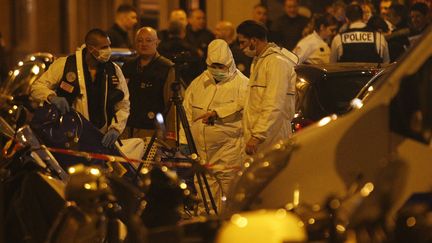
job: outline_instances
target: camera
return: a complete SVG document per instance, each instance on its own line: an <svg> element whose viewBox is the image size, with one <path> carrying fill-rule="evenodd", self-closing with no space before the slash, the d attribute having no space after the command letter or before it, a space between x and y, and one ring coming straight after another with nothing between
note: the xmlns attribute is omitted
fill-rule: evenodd
<svg viewBox="0 0 432 243"><path fill-rule="evenodd" d="M175 65L176 70L179 71L183 71L191 68L192 67L194 62L197 62L189 51L183 51L181 52L176 53L172 56L171 60Z"/></svg>
<svg viewBox="0 0 432 243"><path fill-rule="evenodd" d="M186 64L194 61L193 59L192 61L192 56L190 52L188 51L183 51L181 52L175 53L172 58L172 63L173 61L176 65L179 64Z"/></svg>

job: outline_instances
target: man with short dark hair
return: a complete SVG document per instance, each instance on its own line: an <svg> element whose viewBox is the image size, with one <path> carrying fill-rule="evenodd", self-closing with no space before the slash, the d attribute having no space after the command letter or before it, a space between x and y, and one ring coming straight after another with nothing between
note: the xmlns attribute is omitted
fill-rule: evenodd
<svg viewBox="0 0 432 243"><path fill-rule="evenodd" d="M388 19L392 24L395 28L393 30L390 35L387 36L388 45L389 49L390 59L393 62L397 60L407 49L410 45L408 37L409 33L408 18L408 10L406 6L401 4L394 3L390 7L387 15Z"/></svg>
<svg viewBox="0 0 432 243"><path fill-rule="evenodd" d="M200 9L194 9L189 12L188 19L188 25L186 29L186 35L185 40L188 42L196 48L197 48L201 56L205 56L207 49L208 44L214 39L213 33L206 28L206 17L204 11Z"/></svg>
<svg viewBox="0 0 432 243"><path fill-rule="evenodd" d="M298 0L285 0L284 5L285 14L280 17L273 22L271 30L272 32L272 36L276 43L291 51L302 37L302 33L308 22L308 18L307 18L298 14L299 9L299 5Z"/></svg>
<svg viewBox="0 0 432 243"><path fill-rule="evenodd" d="M186 28L186 34L185 41L192 45L196 50L200 58L199 58L198 62L194 63L194 69L197 71L192 75L192 80L198 76L201 72L205 70L206 67L205 60L206 57L208 44L214 39L214 35L211 31L207 29L206 24L206 16L203 10L199 9L191 9L188 14L188 24Z"/></svg>
<svg viewBox="0 0 432 243"><path fill-rule="evenodd" d="M266 5L262 4L258 4L253 7L252 16L252 20L263 23L267 28L271 28L271 24L269 20L268 19L268 9Z"/></svg>
<svg viewBox="0 0 432 243"><path fill-rule="evenodd" d="M409 39L411 44L419 38L423 33L426 29L429 24L429 8L426 4L421 2L417 2L411 6L409 13L410 19L410 34Z"/></svg>
<svg viewBox="0 0 432 243"><path fill-rule="evenodd" d="M383 34L370 30L362 20L363 18L363 12L361 6L357 4L352 4L346 7L346 16L349 22L349 26L347 30L342 33L335 36L331 45L331 51L330 62L361 62L384 63L389 63L390 59L389 57L388 46Z"/></svg>
<svg viewBox="0 0 432 243"><path fill-rule="evenodd" d="M125 48L132 48L132 44L129 38L129 31L133 30L134 27L138 21L137 18L137 13L136 9L132 6L128 4L122 4L117 8L115 16L115 22L111 28L107 30L108 35L110 38L112 47Z"/></svg>
<svg viewBox="0 0 432 243"><path fill-rule="evenodd" d="M254 58L252 64L249 85L249 94L246 100L243 117L246 147L245 152L250 155L255 154L258 150L274 143L282 139L287 139L292 134L291 125L295 110L295 90L296 74L294 68L298 61L297 56L285 49L280 47L273 43L269 43L267 39L267 28L262 24L252 20L248 20L243 22L237 27L237 31L240 47L246 55Z"/></svg>
<svg viewBox="0 0 432 243"><path fill-rule="evenodd" d="M379 15L383 20L387 26L387 28L390 32L393 31L394 27L394 25L389 21L388 20L388 16L389 10L391 5L397 2L396 0L381 0L379 6L380 13Z"/></svg>
<svg viewBox="0 0 432 243"><path fill-rule="evenodd" d="M129 115L129 93L125 79L121 70L117 65L109 60L111 54L110 43L108 36L103 30L97 29L92 29L87 34L85 38L85 43L75 54L57 59L41 77L32 84L30 93L32 98L39 102L47 101L53 104L64 114L72 107L87 119L105 135L101 141L104 146L111 147L115 142L125 127L127 119ZM109 99L110 94L120 94L115 101Z"/></svg>
<svg viewBox="0 0 432 243"><path fill-rule="evenodd" d="M380 11L380 15L385 19L387 19L387 17L391 4L392 6L393 0L381 0L380 3L380 7L379 5Z"/></svg>

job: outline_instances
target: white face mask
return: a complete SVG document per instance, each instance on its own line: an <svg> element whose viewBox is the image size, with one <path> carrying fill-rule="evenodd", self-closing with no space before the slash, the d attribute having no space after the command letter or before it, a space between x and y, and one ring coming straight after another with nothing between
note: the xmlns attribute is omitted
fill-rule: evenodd
<svg viewBox="0 0 432 243"><path fill-rule="evenodd" d="M229 72L227 71L222 70L209 67L208 66L208 70L211 74L215 80L220 82L225 80L229 78Z"/></svg>
<svg viewBox="0 0 432 243"><path fill-rule="evenodd" d="M111 56L111 54L112 52L110 47L107 48L101 49L100 49L97 56L92 53L92 54L96 59L97 60L102 63L108 62Z"/></svg>
<svg viewBox="0 0 432 243"><path fill-rule="evenodd" d="M243 52L246 56L251 57L255 57L257 52L256 53L256 48L253 50L250 49L250 44L248 47L243 49Z"/></svg>

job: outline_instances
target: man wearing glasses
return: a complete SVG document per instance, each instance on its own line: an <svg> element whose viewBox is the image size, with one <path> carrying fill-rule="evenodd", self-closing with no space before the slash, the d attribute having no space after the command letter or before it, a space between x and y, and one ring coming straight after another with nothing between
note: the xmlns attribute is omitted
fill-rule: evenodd
<svg viewBox="0 0 432 243"><path fill-rule="evenodd" d="M157 31L150 27L142 27L137 32L135 39L135 46L138 56L134 59L124 64L122 70L127 81L130 93L131 111L123 137L138 137L142 138L152 136L154 128L154 118L157 113L164 113L169 103L169 99L171 96L171 85L175 77L174 64L168 59L160 55L157 51L157 47L160 41L157 36ZM170 116L166 119L168 132L166 137L175 139L175 125L170 122L175 119L170 119L173 112L174 108L170 108Z"/></svg>

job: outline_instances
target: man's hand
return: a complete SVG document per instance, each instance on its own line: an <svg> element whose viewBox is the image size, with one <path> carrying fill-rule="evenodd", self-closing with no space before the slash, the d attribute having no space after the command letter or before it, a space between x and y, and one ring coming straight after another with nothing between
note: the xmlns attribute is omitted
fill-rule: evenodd
<svg viewBox="0 0 432 243"><path fill-rule="evenodd" d="M62 114L64 114L70 111L70 109L67 99L63 97L53 96L49 96L48 99L48 101L56 106L57 108L61 113Z"/></svg>
<svg viewBox="0 0 432 243"><path fill-rule="evenodd" d="M214 125L214 121L216 120L218 116L216 112L214 111L210 111L200 116L194 120L194 122L199 120L202 119L202 123L209 125Z"/></svg>
<svg viewBox="0 0 432 243"><path fill-rule="evenodd" d="M260 140L259 139L255 137L251 137L247 143L246 142L246 146L245 150L246 154L251 155L255 154L257 151L258 145L260 142Z"/></svg>
<svg viewBox="0 0 432 243"><path fill-rule="evenodd" d="M102 140L102 145L105 147L111 147L115 142L118 138L120 134L117 130L113 129L109 129L107 133L104 136Z"/></svg>

